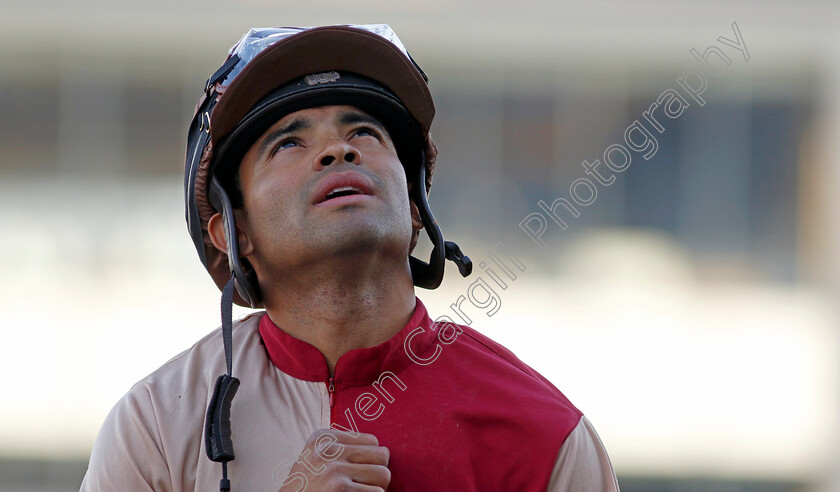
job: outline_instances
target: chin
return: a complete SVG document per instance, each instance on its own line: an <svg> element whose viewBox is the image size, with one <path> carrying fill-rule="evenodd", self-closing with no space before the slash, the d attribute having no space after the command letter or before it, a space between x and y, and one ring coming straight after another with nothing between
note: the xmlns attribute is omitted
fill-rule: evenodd
<svg viewBox="0 0 840 492"><path fill-rule="evenodd" d="M339 230L333 229L330 234L326 234L325 240L318 241L327 254L343 256L347 255L357 258L361 256L379 253L402 258L407 257L412 231L410 226L403 227L387 226L378 221L374 224L367 220L349 224Z"/></svg>

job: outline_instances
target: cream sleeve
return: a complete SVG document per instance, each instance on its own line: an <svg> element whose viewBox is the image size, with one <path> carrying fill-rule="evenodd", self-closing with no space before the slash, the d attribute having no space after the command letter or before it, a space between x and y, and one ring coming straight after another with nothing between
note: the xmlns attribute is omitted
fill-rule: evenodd
<svg viewBox="0 0 840 492"><path fill-rule="evenodd" d="M104 422L93 448L88 468L79 492L126 491L136 491L165 492L173 490L167 463L161 449L156 422L150 422L141 409L149 403L141 401L149 394L142 388L135 387L116 404Z"/></svg>
<svg viewBox="0 0 840 492"><path fill-rule="evenodd" d="M607 453L595 429L584 415L579 423L562 445L558 454L551 476L547 490L549 492L619 492L619 487Z"/></svg>

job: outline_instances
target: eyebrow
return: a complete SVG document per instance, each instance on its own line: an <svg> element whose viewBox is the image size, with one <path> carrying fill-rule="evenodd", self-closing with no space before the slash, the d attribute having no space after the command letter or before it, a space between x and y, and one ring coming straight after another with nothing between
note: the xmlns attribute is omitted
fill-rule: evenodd
<svg viewBox="0 0 840 492"><path fill-rule="evenodd" d="M288 124L271 132L264 138L259 147L258 154L261 159L265 154L275 142L301 130L306 129L311 127L311 122L307 119L300 118L293 120Z"/></svg>

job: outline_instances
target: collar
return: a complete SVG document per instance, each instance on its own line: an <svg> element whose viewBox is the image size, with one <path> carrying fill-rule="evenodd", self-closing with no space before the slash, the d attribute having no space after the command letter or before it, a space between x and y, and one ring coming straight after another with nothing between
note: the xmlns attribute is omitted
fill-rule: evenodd
<svg viewBox="0 0 840 492"><path fill-rule="evenodd" d="M412 363L404 347L405 339L419 327L423 328L422 332L415 335L411 340L412 351L419 354L426 350L435 340L437 333L431 327L432 323L422 302L415 297L416 303L414 313L406 325L392 338L374 347L356 349L348 352L339 358L335 368L334 379L335 383L349 385L366 385L372 383L385 371L397 373ZM328 381L329 372L325 357L317 348L308 343L293 337L276 326L265 312L259 323L259 331L265 345L269 358L275 367L295 378L308 381Z"/></svg>

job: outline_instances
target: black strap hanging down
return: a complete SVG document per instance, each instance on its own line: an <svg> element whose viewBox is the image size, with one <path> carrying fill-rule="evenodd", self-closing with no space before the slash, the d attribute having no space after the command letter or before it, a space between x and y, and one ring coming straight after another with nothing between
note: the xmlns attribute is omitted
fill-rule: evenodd
<svg viewBox="0 0 840 492"><path fill-rule="evenodd" d="M222 463L222 478L220 482L220 492L229 492L231 486L227 476L227 462L235 459L231 435L230 413L232 401L238 389L240 381L232 376L232 308L234 280L233 274L223 289L221 305L222 317L222 331L225 354L227 373L220 376L216 381L214 391L207 410L205 425L205 450L210 460Z"/></svg>

